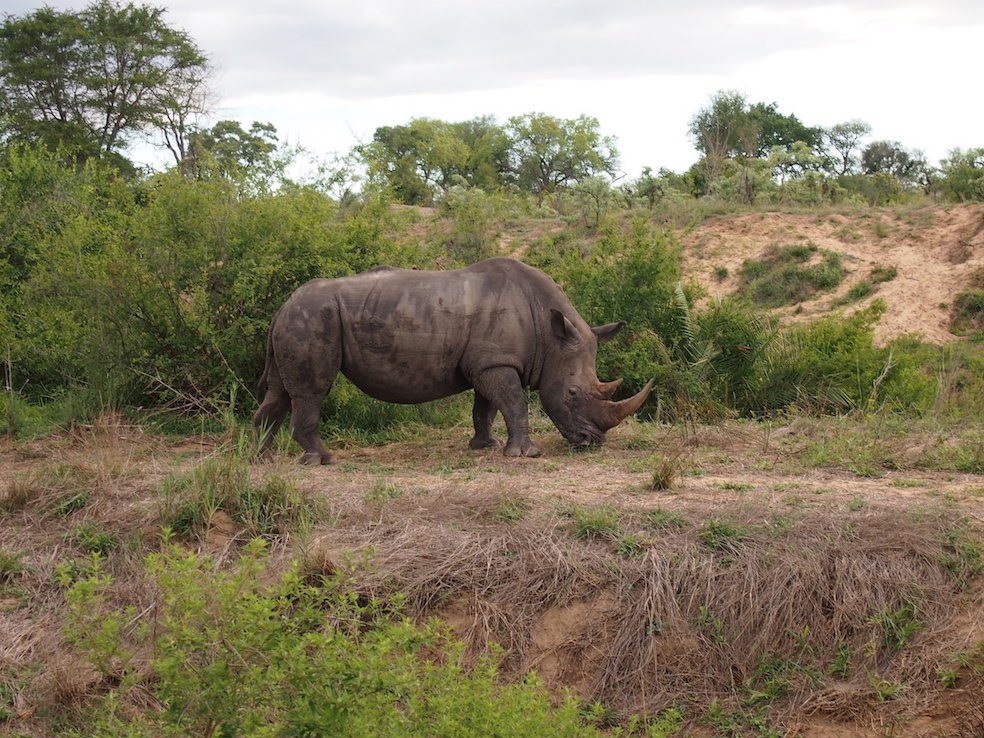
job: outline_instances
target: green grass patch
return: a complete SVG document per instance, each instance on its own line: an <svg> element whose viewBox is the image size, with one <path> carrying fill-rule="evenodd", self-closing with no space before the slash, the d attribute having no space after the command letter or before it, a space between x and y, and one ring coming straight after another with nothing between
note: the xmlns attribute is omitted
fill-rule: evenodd
<svg viewBox="0 0 984 738"><path fill-rule="evenodd" d="M968 335L984 331L984 289L972 289L958 293L954 299L951 311L951 331L958 335Z"/></svg>
<svg viewBox="0 0 984 738"><path fill-rule="evenodd" d="M162 525L181 535L201 535L211 527L217 513L223 511L242 527L248 537L274 537L302 531L318 519L323 511L320 501L299 490L291 477L277 471L268 472L259 482L250 479L249 464L233 449L224 449L200 462L189 472L170 475L161 485L158 496L158 511Z"/></svg>
<svg viewBox="0 0 984 738"><path fill-rule="evenodd" d="M662 508L657 508L647 511L643 516L643 520L646 527L652 528L658 530L674 528L684 528L690 524L688 519L683 514L670 510Z"/></svg>
<svg viewBox="0 0 984 738"><path fill-rule="evenodd" d="M588 505L572 504L565 510L565 514L573 520L570 526L571 535L575 538L618 538L621 532L620 523L621 514L617 507L607 503L597 505Z"/></svg>
<svg viewBox="0 0 984 738"><path fill-rule="evenodd" d="M839 254L820 249L813 244L781 247L773 246L761 260L746 260L741 268L739 286L739 292L762 307L779 307L805 301L818 294L835 289L843 279L845 272Z"/></svg>

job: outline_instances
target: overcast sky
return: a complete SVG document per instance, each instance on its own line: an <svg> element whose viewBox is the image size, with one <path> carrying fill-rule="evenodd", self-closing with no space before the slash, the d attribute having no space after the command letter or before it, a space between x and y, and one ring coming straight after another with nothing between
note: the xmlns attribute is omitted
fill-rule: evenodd
<svg viewBox="0 0 984 738"><path fill-rule="evenodd" d="M402 124L417 116L459 121L490 113L503 123L511 116L535 111L567 119L585 114L598 118L602 134L615 136L625 174L632 179L646 166L683 171L698 158L686 132L690 120L718 90L737 90L751 102L777 103L779 111L812 126L827 126L860 118L873 126L872 140L896 140L906 148L922 150L933 165L953 148L984 147L984 104L981 45L984 38L984 0L855 0L834 5L798 0L731 2L724 0L357 0L151 0L150 5L168 7L166 22L189 33L213 64L216 119L236 119L246 127L254 120L275 124L282 139L320 153L343 152L371 137L377 126ZM3 0L4 11L21 16L45 3L20 0ZM80 9L89 2L50 0L53 8Z"/></svg>

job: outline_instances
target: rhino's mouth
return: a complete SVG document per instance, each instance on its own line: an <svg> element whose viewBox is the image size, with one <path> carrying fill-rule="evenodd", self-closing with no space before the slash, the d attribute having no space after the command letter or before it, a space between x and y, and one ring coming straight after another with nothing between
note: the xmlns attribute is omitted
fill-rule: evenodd
<svg viewBox="0 0 984 738"><path fill-rule="evenodd" d="M562 434L571 445L582 448L601 444L604 440L605 436L605 432L595 427L585 426L573 431L563 431Z"/></svg>

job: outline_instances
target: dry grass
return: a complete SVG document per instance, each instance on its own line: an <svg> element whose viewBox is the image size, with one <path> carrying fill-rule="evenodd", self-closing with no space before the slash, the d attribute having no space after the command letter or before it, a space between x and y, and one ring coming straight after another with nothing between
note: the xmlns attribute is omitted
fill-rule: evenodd
<svg viewBox="0 0 984 738"><path fill-rule="evenodd" d="M308 565L313 572L327 560L338 567L343 549L371 550L370 559L350 566L364 595L383 598L404 592L408 609L420 618L436 614L449 620L475 655L494 641L505 648L507 665L517 673L547 662L550 675L581 688L582 695L626 711L655 711L674 704L707 704L715 698L764 690L763 662L780 661L784 690L770 701L774 716L789 718L795 712L820 712L842 718L872 713L879 706L870 675L898 680L907 686L892 708L902 710L924 706L938 692L937 668L964 645L957 620L966 581L947 570L944 533L953 522L945 516L920 519L894 508L808 515L793 523L783 523L779 510L748 503L729 511L730 529L742 532L725 546L713 548L702 535L708 518L720 519L721 511L687 510L692 524L648 538L641 556L619 556L608 544L573 539L558 516L501 525L476 521L427 519L427 511L418 509L410 520L400 504L392 503L385 518L363 529L331 530ZM910 602L920 625L899 644L885 634L894 616L905 625ZM834 679L829 672L839 652L853 653L847 673ZM625 530L643 530L642 517L629 515L621 522ZM562 639L542 636L559 625L564 631Z"/></svg>
<svg viewBox="0 0 984 738"><path fill-rule="evenodd" d="M271 549L277 563L300 557L309 575L345 571L366 598L404 594L406 609L417 618L441 617L453 627L473 658L499 643L512 676L534 668L552 688L570 687L587 700L600 700L619 713L682 706L693 731L705 731L714 699L743 732L752 732L757 715L790 732L826 722L870 727L919 716L934 721L922 734L974 735L974 704L984 698L984 651L961 667L957 655L984 648L980 577L971 577L973 545L980 547L980 483L968 475L953 494L942 494L946 473L915 488L838 471L805 469L799 449L805 435L743 424L694 429L681 439L637 424L598 452L568 456L558 441L547 438L548 459L511 463L496 455L468 455L447 439L426 449L408 444L344 452L338 467L312 470L277 468L325 506L310 536L287 536ZM117 536L104 565L116 579L105 607L138 613L134 625L149 617L158 595L141 575L143 555L158 548L162 478L195 463L138 430L109 423L3 451L0 464L9 474L0 492L0 551L14 556L19 568L0 588L0 704L15 715L9 726L28 735L51 735L53 724L80 714L108 686L63 636L65 600L55 574L61 566L84 567L87 554L77 533L80 527ZM215 528L185 542L223 565L248 537L230 518L227 530ZM604 535L576 537L571 505L604 510L613 529ZM671 491L653 492L647 483L659 453L679 464ZM959 676L958 689L942 689L939 672L950 668ZM136 710L154 703L148 689L133 692ZM79 491L85 504L59 509L58 501ZM257 480L270 473L266 464L250 471ZM147 656L138 653L133 666L143 669ZM846 504L863 495L864 507Z"/></svg>

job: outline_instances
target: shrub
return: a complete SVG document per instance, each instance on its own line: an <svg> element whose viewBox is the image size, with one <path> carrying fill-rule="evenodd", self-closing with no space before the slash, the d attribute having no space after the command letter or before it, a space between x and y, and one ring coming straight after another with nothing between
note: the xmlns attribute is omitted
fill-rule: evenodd
<svg viewBox="0 0 984 738"><path fill-rule="evenodd" d="M294 567L272 581L261 575L268 561L262 543L253 541L231 571L216 570L212 563L173 545L148 558L147 573L161 590L155 630L128 631L133 612L112 612L104 596L112 580L100 571L69 588L70 636L102 675L113 678L88 734L132 736L184 734L205 735L326 735L349 736L420 735L514 735L581 736L598 734L581 722L573 699L552 708L550 698L534 675L513 685L500 682L495 653L467 671L458 664L462 648L435 622L420 628L377 601L359 603L340 579L306 582ZM145 677L136 668L128 639L153 649L143 688L151 690L161 707L140 707L148 702L133 691Z"/></svg>
<svg viewBox="0 0 984 738"><path fill-rule="evenodd" d="M399 225L388 209L388 202L368 192L361 203L342 210L333 199L311 188L285 185L273 192L247 194L223 179L192 180L171 172L140 183L120 183L91 163L76 172L40 151L14 149L0 179L0 232L5 252L0 261L0 331L11 337L7 350L17 387L25 387L33 400L80 388L100 398L102 404L169 404L195 412L210 409L215 397L227 397L231 387L240 387L239 402L254 407L250 391L261 371L269 320L294 288L313 277L349 274L384 262L403 267L428 256L420 243L399 245L393 236Z"/></svg>
<svg viewBox="0 0 984 738"><path fill-rule="evenodd" d="M487 193L481 188L462 185L455 185L448 190L442 202L442 210L452 221L452 231L446 242L447 251L462 262L468 264L494 255L499 226L499 219L506 209L506 200L500 195Z"/></svg>
<svg viewBox="0 0 984 738"><path fill-rule="evenodd" d="M806 300L819 292L831 290L839 284L845 273L837 253L819 250L815 245L775 247L761 260L746 260L741 269L740 293L746 295L754 302L766 307L777 307ZM814 264L809 263L817 254L821 262Z"/></svg>
<svg viewBox="0 0 984 738"><path fill-rule="evenodd" d="M954 299L951 314L951 329L954 334L965 335L977 332L984 332L984 289L970 289L959 293Z"/></svg>
<svg viewBox="0 0 984 738"><path fill-rule="evenodd" d="M679 340L682 326L674 300L674 294L681 275L679 247L672 235L657 230L645 220L636 218L625 231L619 225L604 228L600 239L583 250L576 244L564 242L559 256L541 247L530 253L528 262L546 270L565 290L573 305L590 324L598 325L620 320L627 321L627 327L614 340L599 351L598 372L602 378L624 377L626 391L638 391L653 375L653 365L661 363L661 347L673 347Z"/></svg>

